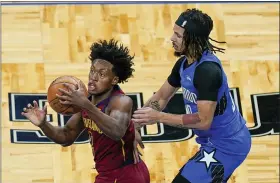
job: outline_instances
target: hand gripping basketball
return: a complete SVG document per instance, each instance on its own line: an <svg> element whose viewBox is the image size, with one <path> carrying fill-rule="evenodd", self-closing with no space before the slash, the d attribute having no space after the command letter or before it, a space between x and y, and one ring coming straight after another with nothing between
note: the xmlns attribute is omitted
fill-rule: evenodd
<svg viewBox="0 0 280 183"><path fill-rule="evenodd" d="M49 85L47 95L48 102L51 108L58 113L64 115L69 116L81 111L81 108L75 105L67 104L65 103L74 103L71 99L71 93L75 91L76 90L80 91L84 91L84 96L88 96L87 89L84 83L79 79L73 76L64 75L57 78ZM66 90L66 93L61 93ZM58 88L62 89L64 90L58 90L60 89ZM61 101L63 102L61 104L60 100Z"/></svg>
<svg viewBox="0 0 280 183"><path fill-rule="evenodd" d="M83 86L81 85L83 84L82 81L79 81L78 84L78 89L74 89L71 85L67 83L63 83L63 86L69 89L67 91L61 88L57 89L64 95L60 95L56 94L57 98L58 98L60 103L66 105L74 105L78 107L82 108L84 104L87 99L87 97L85 94L85 90Z"/></svg>
<svg viewBox="0 0 280 183"><path fill-rule="evenodd" d="M29 103L27 106L27 108L23 108L23 112L21 114L31 121L34 125L39 127L40 126L45 122L45 120L47 112L47 105L44 106L43 110L39 109L38 104L36 101L33 101L34 106L33 106Z"/></svg>

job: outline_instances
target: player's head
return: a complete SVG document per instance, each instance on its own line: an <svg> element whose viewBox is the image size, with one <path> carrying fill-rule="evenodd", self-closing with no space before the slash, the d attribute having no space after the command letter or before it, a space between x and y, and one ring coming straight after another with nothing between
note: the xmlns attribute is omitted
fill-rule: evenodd
<svg viewBox="0 0 280 183"><path fill-rule="evenodd" d="M129 55L129 49L121 44L118 44L118 41L112 39L108 41L104 40L97 41L99 42L94 42L90 48L91 52L89 58L91 61L91 66L90 70L89 77L88 89L90 94L95 95L101 94L111 89L111 87L119 83L123 83L127 81L131 77L134 70L132 67L134 65L133 60L134 56Z"/></svg>
<svg viewBox="0 0 280 183"><path fill-rule="evenodd" d="M196 59L200 58L203 52L203 51L207 50L215 52L217 51L222 52L226 49L216 47L209 42L209 39L216 42L221 43L226 43L224 42L219 42L212 39L209 36L213 28L213 22L211 17L199 10L195 9L188 9L181 14L176 21L173 30L174 32L171 38L172 43L175 50L175 56L185 55L191 58Z"/></svg>

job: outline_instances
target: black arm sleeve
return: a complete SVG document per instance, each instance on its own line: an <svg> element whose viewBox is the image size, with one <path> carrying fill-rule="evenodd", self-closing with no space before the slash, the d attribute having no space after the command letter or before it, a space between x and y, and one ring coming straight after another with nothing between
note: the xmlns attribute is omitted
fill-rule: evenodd
<svg viewBox="0 0 280 183"><path fill-rule="evenodd" d="M205 62L197 66L197 67L194 74L194 85L196 88L198 92L198 100L202 100L217 101L218 93L218 91L222 84L222 71L220 67L217 63L213 62Z"/></svg>
<svg viewBox="0 0 280 183"><path fill-rule="evenodd" d="M180 71L179 73L181 65L184 59L184 57L183 57L179 59L175 64L172 70L170 76L169 74L168 80L167 78L169 84L174 87L177 88L177 87L181 87L181 85L180 80L181 82L180 75Z"/></svg>

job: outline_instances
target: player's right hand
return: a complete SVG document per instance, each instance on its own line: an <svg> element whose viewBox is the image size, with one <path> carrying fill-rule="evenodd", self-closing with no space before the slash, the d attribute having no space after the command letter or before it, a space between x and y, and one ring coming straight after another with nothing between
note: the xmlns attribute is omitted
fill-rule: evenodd
<svg viewBox="0 0 280 183"><path fill-rule="evenodd" d="M21 114L31 121L34 125L39 127L40 126L44 123L45 123L46 116L47 112L47 105L45 105L43 110L39 109L38 103L35 101L33 101L34 106L33 106L29 103L26 108L23 108L23 112Z"/></svg>

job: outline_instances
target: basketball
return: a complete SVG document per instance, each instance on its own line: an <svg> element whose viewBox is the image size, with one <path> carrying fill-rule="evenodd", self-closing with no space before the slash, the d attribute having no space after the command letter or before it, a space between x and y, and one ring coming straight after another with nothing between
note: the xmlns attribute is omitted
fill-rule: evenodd
<svg viewBox="0 0 280 183"><path fill-rule="evenodd" d="M74 89L78 89L78 84L80 80L77 78L73 76L61 76L54 80L50 85L48 89L47 95L47 99L50 106L53 110L60 114L65 115L67 116L72 115L80 111L80 108L72 105L68 105L62 104L59 102L59 98L56 97L56 94L60 95L64 95L58 90L60 88L65 90L68 91L70 90L62 84L66 83L70 84L73 88ZM85 96L87 96L88 95L86 86L85 85L82 81L81 83L82 87L83 87Z"/></svg>

